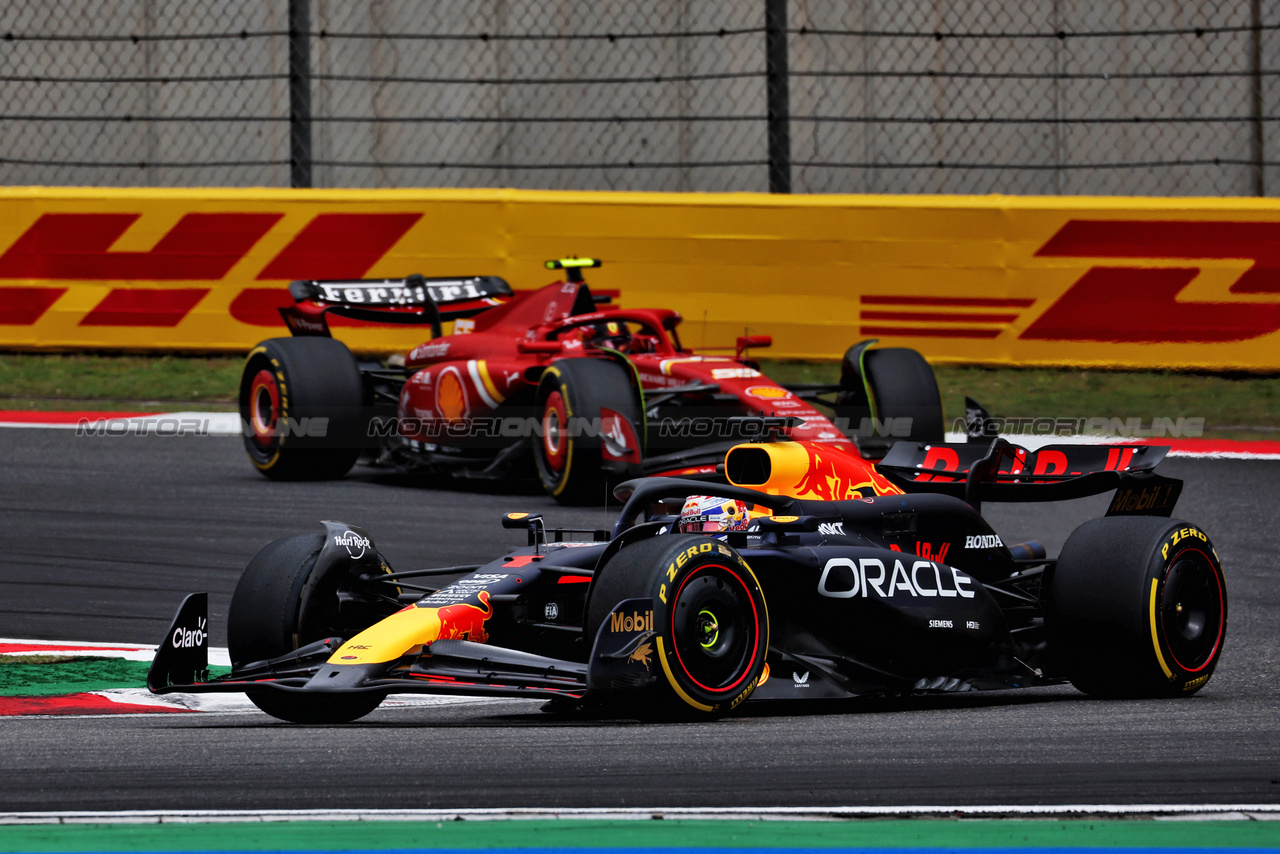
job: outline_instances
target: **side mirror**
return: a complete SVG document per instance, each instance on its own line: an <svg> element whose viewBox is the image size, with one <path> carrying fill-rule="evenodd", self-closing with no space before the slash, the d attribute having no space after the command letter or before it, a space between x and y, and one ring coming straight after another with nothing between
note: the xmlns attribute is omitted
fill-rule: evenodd
<svg viewBox="0 0 1280 854"><path fill-rule="evenodd" d="M747 350L751 348L759 348L770 347L772 343L772 337L769 335L746 335L740 336L736 339L736 351L735 358L740 359Z"/></svg>
<svg viewBox="0 0 1280 854"><path fill-rule="evenodd" d="M502 515L502 527L506 529L527 529L530 527L541 523L542 518L540 514L532 514L525 512L513 512Z"/></svg>

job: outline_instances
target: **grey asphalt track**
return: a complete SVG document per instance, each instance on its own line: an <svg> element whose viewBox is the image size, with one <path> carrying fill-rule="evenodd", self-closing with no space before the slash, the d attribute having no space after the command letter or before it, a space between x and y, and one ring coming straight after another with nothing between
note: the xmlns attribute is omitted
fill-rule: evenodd
<svg viewBox="0 0 1280 854"><path fill-rule="evenodd" d="M1227 572L1231 618L1223 660L1210 684L1191 700L1100 703L1067 687L935 698L781 707L754 705L740 716L709 724L645 724L628 721L571 720L542 715L535 702L515 701L381 710L349 726L307 727L284 724L260 714L0 719L0 810L447 807L626 807L810 805L1280 803L1280 575L1276 568L1280 462L1170 461L1160 470L1188 481L1177 515L1199 523L1213 537ZM185 592L209 590L215 645L222 645L227 603L241 567L258 548L277 537L316 529L318 519L339 519L365 526L397 569L480 561L521 536L497 526L500 513L518 509L544 512L552 523L598 528L610 521L604 510L563 510L535 493L475 488L432 489L362 468L344 481L316 484L271 484L251 470L236 439L191 437L77 438L70 430L0 430L0 637L156 643ZM1007 541L1038 537L1054 552L1076 524L1105 510L1105 499L1068 504L988 507L988 515Z"/></svg>

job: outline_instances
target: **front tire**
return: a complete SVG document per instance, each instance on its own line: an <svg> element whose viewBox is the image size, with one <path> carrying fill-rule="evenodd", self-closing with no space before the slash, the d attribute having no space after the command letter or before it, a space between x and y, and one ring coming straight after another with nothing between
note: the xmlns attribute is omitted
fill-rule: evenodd
<svg viewBox="0 0 1280 854"><path fill-rule="evenodd" d="M640 474L642 452L640 447L641 413L631 376L623 365L605 359L581 358L553 362L542 375L535 400L541 428L530 437L538 477L545 491L562 504L588 504L608 501L612 484Z"/></svg>
<svg viewBox="0 0 1280 854"><path fill-rule="evenodd" d="M1076 688L1099 698L1169 698L1192 695L1207 683L1220 657L1225 637L1227 614L1226 584L1216 552L1206 535L1188 522L1154 517L1107 517L1084 523L1071 534L1063 548L1050 580L1047 614L1051 653Z"/></svg>
<svg viewBox="0 0 1280 854"><path fill-rule="evenodd" d="M655 659L656 684L644 690L638 704L632 694L622 699L644 716L704 719L720 717L738 707L754 691L764 672L769 640L769 618L763 592L753 572L735 550L712 537L695 535L658 535L623 547L596 575L587 605L586 636L591 644L617 602L635 598L652 598L654 605Z"/></svg>
<svg viewBox="0 0 1280 854"><path fill-rule="evenodd" d="M326 572L316 572L317 558L325 542L325 535L309 534L276 540L258 552L246 567L233 593L228 618L228 645L233 668L283 655L307 644L329 637L349 638L394 610L369 583L363 583L343 564L335 564ZM301 695L271 690L248 692L248 698L264 712L289 722L313 724L350 722L372 712L384 698L383 694Z"/></svg>
<svg viewBox="0 0 1280 854"><path fill-rule="evenodd" d="M344 476L355 463L366 441L365 434L369 420L364 398L363 380L355 358L343 343L329 338L276 338L262 342L248 354L240 383L239 404L245 447L252 463L263 475L276 480L332 479Z"/></svg>
<svg viewBox="0 0 1280 854"><path fill-rule="evenodd" d="M841 384L843 389L836 397L836 416L848 419L848 429L858 436L859 447L873 455L882 455L895 442L901 440L939 444L945 440L945 425L940 395L933 369L917 351L907 348L869 349L862 345L856 345L847 351L842 362ZM890 435L864 434L863 425L872 427L875 433L886 432ZM900 419L910 419L910 429L905 429Z"/></svg>

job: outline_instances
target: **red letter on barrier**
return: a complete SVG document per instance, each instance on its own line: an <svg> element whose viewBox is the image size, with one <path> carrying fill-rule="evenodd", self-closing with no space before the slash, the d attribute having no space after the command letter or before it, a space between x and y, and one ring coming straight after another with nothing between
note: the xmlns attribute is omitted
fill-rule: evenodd
<svg viewBox="0 0 1280 854"><path fill-rule="evenodd" d="M0 287L0 325L32 325L66 292L67 288L37 287Z"/></svg>
<svg viewBox="0 0 1280 854"><path fill-rule="evenodd" d="M201 288L114 288L80 322L80 326L175 327L210 290Z"/></svg>
<svg viewBox="0 0 1280 854"><path fill-rule="evenodd" d="M1176 296L1199 274L1199 268L1152 268L1103 266L1090 269L1020 336L1024 339L1105 341L1130 343L1241 341L1280 331L1280 303L1177 302ZM1253 259L1256 263L1229 289L1234 293L1280 293L1280 224L1247 222L1070 221L1037 252L1037 256L1078 257L1194 259Z"/></svg>
<svg viewBox="0 0 1280 854"><path fill-rule="evenodd" d="M417 213L335 213L317 215L257 277L258 280L275 279L291 280L360 278L391 249L422 215ZM400 271L396 275L405 275L413 271Z"/></svg>
<svg viewBox="0 0 1280 854"><path fill-rule="evenodd" d="M188 213L147 252L112 252L108 250L141 215L132 213L56 213L42 215L0 258L0 277L60 280L220 280L280 218L280 213Z"/></svg>

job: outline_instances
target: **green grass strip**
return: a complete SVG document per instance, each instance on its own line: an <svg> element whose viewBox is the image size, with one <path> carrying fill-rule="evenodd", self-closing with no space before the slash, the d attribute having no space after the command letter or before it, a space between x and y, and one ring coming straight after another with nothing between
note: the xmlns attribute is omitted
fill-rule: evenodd
<svg viewBox="0 0 1280 854"><path fill-rule="evenodd" d="M61 695L117 688L144 688L150 663L114 658L84 657L46 663L30 663L17 656L0 657L0 696L17 696L28 697ZM217 675L229 672L228 667L210 667L211 675Z"/></svg>
<svg viewBox="0 0 1280 854"><path fill-rule="evenodd" d="M324 821L0 826L0 852L186 851L313 851L411 849L574 848L933 848L948 849L1003 848L1280 848L1280 823L1267 821L1158 821L1142 820L1064 821L1057 820L961 821L928 819L815 821L601 820L553 820L453 821L434 822Z"/></svg>
<svg viewBox="0 0 1280 854"><path fill-rule="evenodd" d="M1149 427L1153 418L1203 418L1204 437L1233 439L1280 439L1280 375L1184 373L1168 371L1117 371L1053 368L977 367L934 365L949 427L964 414L964 396L972 396L999 417L1139 419ZM0 409L153 411L194 410L235 411L243 355L220 356L0 353ZM761 359L763 373L779 382L837 383L840 375L839 361L808 362Z"/></svg>
<svg viewBox="0 0 1280 854"><path fill-rule="evenodd" d="M173 401L184 407L203 409L216 408L210 404L234 404L244 357L147 355L61 354L0 353L0 386L6 399L0 409L174 409Z"/></svg>

